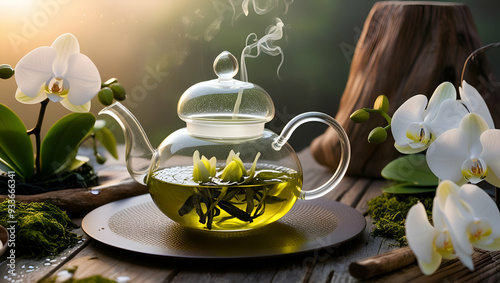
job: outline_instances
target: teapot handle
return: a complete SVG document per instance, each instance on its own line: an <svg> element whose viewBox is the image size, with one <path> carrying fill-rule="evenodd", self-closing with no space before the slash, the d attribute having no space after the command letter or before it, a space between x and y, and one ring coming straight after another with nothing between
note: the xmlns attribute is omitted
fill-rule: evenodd
<svg viewBox="0 0 500 283"><path fill-rule="evenodd" d="M301 192L300 199L308 200L320 197L328 193L336 187L346 173L350 161L351 151L349 140L347 134L339 123L332 117L326 114L319 112L307 112L294 117L291 121L287 123L279 136L273 141L272 146L274 150L279 151L283 145L287 142L294 130L299 126L307 122L321 122L326 124L333 128L338 134L341 147L341 153L339 165L332 177L324 184L315 189Z"/></svg>

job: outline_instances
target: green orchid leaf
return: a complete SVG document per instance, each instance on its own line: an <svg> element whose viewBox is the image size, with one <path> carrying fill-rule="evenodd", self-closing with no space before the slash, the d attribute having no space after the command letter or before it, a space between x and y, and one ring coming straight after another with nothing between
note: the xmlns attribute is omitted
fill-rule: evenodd
<svg viewBox="0 0 500 283"><path fill-rule="evenodd" d="M94 127L95 135L96 137L99 141L104 147L111 155L113 158L118 159L117 143L115 138L111 131L108 128L104 127L100 127L96 131Z"/></svg>
<svg viewBox="0 0 500 283"><path fill-rule="evenodd" d="M416 186L412 183L398 182L397 183L393 183L386 187L381 190L385 193L398 194L416 194L434 192L436 191L437 185L435 186Z"/></svg>
<svg viewBox="0 0 500 283"><path fill-rule="evenodd" d="M28 179L34 174L34 156L32 143L25 126L21 120L11 109L0 103L0 169L6 171L14 170L21 180Z"/></svg>
<svg viewBox="0 0 500 283"><path fill-rule="evenodd" d="M105 120L99 119L98 121L97 119L94 125L93 131L95 132L107 126L105 125L107 124Z"/></svg>
<svg viewBox="0 0 500 283"><path fill-rule="evenodd" d="M417 186L438 186L438 178L434 175L430 169L427 164L425 154L414 154L412 155L406 155L398 158L392 161L384 167L381 173L382 176L387 179L401 182L410 183Z"/></svg>
<svg viewBox="0 0 500 283"><path fill-rule="evenodd" d="M422 187L399 185L393 185L395 186L390 186L385 188L382 190L384 193L401 194L414 194L427 193L434 192L436 191L436 187Z"/></svg>
<svg viewBox="0 0 500 283"><path fill-rule="evenodd" d="M88 163L90 160L91 159L86 156L76 156L74 160L71 163L68 169L69 172L76 170L82 166L86 163Z"/></svg>
<svg viewBox="0 0 500 283"><path fill-rule="evenodd" d="M8 158L8 154L4 151L2 147L0 145L0 156L2 156L5 158L0 158L0 170L5 171L3 172L8 172L12 171L16 172L16 174L20 175L20 170L19 168L15 166L15 164L12 160Z"/></svg>
<svg viewBox="0 0 500 283"><path fill-rule="evenodd" d="M57 121L48 131L41 145L41 172L42 176L48 176L62 172L68 169L71 165L76 156L79 145L92 129L95 122L95 117L90 113L72 113Z"/></svg>

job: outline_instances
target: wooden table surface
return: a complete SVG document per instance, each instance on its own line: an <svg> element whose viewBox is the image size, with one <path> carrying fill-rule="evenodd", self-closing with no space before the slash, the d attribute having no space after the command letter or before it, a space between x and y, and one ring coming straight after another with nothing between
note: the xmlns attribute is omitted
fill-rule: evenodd
<svg viewBox="0 0 500 283"><path fill-rule="evenodd" d="M130 252L106 245L90 238L79 229L78 231L84 238L76 245L57 256L38 260L16 259L16 276L7 276L7 263L4 257L0 265L0 282L36 282L41 279L52 277L59 272L65 269L77 267L75 278L82 278L94 275L101 275L110 279L132 282L355 282L359 280L350 275L348 269L351 262L384 253L397 248L395 241L370 235L372 218L366 216L367 225L365 230L357 237L337 247L326 247L303 254L262 259L240 260L193 260L173 258L156 257ZM500 277L500 252L488 252L475 250L473 257L476 271L470 272L458 260L445 261L438 271L431 276L422 275L416 263L396 271L370 279L368 281L379 282L498 282ZM337 188L324 197L341 202L354 208L364 214L367 209L367 201L381 194L381 189L385 184L384 180L345 177ZM305 149L299 154L304 172L304 188L313 187L326 181L331 175L330 171L316 163L311 156L309 150ZM74 219L78 224L80 219Z"/></svg>

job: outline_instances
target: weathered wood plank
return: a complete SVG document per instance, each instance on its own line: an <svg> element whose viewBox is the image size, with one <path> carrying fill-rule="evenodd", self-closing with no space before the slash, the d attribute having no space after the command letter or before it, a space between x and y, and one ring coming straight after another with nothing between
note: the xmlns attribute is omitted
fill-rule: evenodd
<svg viewBox="0 0 500 283"><path fill-rule="evenodd" d="M382 188L386 185L386 181L381 179L373 179L362 196L356 207L356 209L362 213L366 213L368 209L368 201L375 197L382 195Z"/></svg>
<svg viewBox="0 0 500 283"><path fill-rule="evenodd" d="M239 282L243 283L264 282L307 282L308 266L301 264L300 257L294 257L292 261L286 258L254 260L236 260L230 261L224 260L220 261L200 261L195 264L185 266L173 277L171 282Z"/></svg>
<svg viewBox="0 0 500 283"><path fill-rule="evenodd" d="M130 278L131 282L162 282L177 272L177 264L171 259L160 259L146 256L139 254L117 249L100 243L96 241L92 241L89 245L63 266L54 271L53 276L62 270L77 267L75 274L75 278L83 278L95 275L100 275L114 280L121 276Z"/></svg>
<svg viewBox="0 0 500 283"><path fill-rule="evenodd" d="M329 168L319 164L317 161L315 161L310 152L309 148L306 148L297 154L303 168L303 177L304 181L303 188L307 190L313 189L321 185L331 178L333 172ZM357 179L347 176L345 176L335 189L323 197L333 200L340 201L341 197L349 190L351 189L356 180Z"/></svg>
<svg viewBox="0 0 500 283"><path fill-rule="evenodd" d="M314 266L309 282L357 282L357 280L349 274L348 267L351 262L375 255L387 252L396 248L396 241L378 237L370 236L373 226L371 217L366 216L367 226L362 234L358 238L335 249L330 248L325 250L329 253L329 257L318 258ZM350 189L340 200L342 203L351 204L359 211L363 213L368 209L367 201L376 196L381 195L381 188L386 182L381 180L357 179Z"/></svg>
<svg viewBox="0 0 500 283"><path fill-rule="evenodd" d="M325 248L317 254L322 255L315 258L314 265L309 282L354 282L358 281L348 273L348 267L351 262L355 261L394 249L395 241L390 240L379 237L374 237L370 235L372 229L371 220L368 216L367 219L367 227L361 235L349 242L336 248L329 247Z"/></svg>
<svg viewBox="0 0 500 283"><path fill-rule="evenodd" d="M371 181L370 179L357 179L350 189L346 191L346 193L340 198L340 202L355 208L358 204L358 203L364 194Z"/></svg>
<svg viewBox="0 0 500 283"><path fill-rule="evenodd" d="M322 184L328 180L334 173L327 167L321 165L315 161L311 155L309 148L305 148L305 149L298 153L298 157L301 163L303 171L303 185L304 189L312 189Z"/></svg>

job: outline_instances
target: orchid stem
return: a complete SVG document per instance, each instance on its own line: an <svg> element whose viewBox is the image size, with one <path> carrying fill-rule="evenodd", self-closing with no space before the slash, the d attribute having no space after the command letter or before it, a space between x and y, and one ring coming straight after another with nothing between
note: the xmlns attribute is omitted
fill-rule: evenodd
<svg viewBox="0 0 500 283"><path fill-rule="evenodd" d="M389 126L390 124L391 126L392 119L385 111L381 111L380 114L381 116L385 118Z"/></svg>
<svg viewBox="0 0 500 283"><path fill-rule="evenodd" d="M376 113L380 115L387 121L388 125L390 125L392 121L392 118L384 111L379 109L363 108L363 110L364 110L371 113Z"/></svg>
<svg viewBox="0 0 500 283"><path fill-rule="evenodd" d="M477 56L487 51L492 48L500 46L500 42L496 42L498 43L492 43L475 50L468 56L464 64L462 71L460 83L464 80L465 73L467 72L468 64L470 60L474 60L476 56Z"/></svg>
<svg viewBox="0 0 500 283"><path fill-rule="evenodd" d="M41 105L39 114L37 122L34 128L30 129L26 134L30 135L34 134L35 136L36 149L35 166L35 173L38 174L41 172L41 168L40 149L40 136L41 128L46 108L49 102L48 98L41 102Z"/></svg>
<svg viewBox="0 0 500 283"><path fill-rule="evenodd" d="M500 209L500 188L495 186L495 199L497 207L498 208Z"/></svg>

